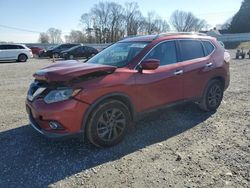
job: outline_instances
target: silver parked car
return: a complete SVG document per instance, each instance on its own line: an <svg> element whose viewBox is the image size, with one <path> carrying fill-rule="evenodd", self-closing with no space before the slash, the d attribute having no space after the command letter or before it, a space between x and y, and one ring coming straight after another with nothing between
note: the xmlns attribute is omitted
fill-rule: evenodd
<svg viewBox="0 0 250 188"><path fill-rule="evenodd" d="M20 44L0 44L0 61L15 60L19 62L26 62L28 58L32 58L33 56L31 49L30 50L27 46Z"/></svg>

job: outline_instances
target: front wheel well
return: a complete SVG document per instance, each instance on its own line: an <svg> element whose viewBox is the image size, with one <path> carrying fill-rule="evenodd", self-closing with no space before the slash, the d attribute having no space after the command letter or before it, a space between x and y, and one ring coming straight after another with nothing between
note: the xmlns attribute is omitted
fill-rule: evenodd
<svg viewBox="0 0 250 188"><path fill-rule="evenodd" d="M83 118L82 129L84 131L88 122L92 112L93 112L95 108L104 103L111 100L115 100L121 102L125 105L126 105L129 111L131 118L132 122L134 120L135 116L135 109L129 96L125 95L126 94L122 94L118 93L120 94L110 94L102 97L96 100L89 108L85 114Z"/></svg>

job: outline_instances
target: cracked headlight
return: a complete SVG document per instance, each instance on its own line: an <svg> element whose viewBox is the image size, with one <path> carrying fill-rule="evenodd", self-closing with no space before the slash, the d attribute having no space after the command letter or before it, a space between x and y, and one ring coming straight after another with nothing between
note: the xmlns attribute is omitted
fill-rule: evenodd
<svg viewBox="0 0 250 188"><path fill-rule="evenodd" d="M80 89L64 88L61 89L53 90L48 93L44 99L44 101L48 104L49 104L62 101L69 99L72 97L76 96L80 91Z"/></svg>

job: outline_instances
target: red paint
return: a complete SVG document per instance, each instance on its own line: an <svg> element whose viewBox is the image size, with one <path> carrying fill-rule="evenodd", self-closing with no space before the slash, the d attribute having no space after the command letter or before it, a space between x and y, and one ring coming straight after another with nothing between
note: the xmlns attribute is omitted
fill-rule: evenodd
<svg viewBox="0 0 250 188"><path fill-rule="evenodd" d="M229 64L224 62L224 49L218 44L214 38L201 36L179 35L172 35L163 37L153 40L153 36L131 38L124 41L150 41L152 42L136 56L126 67L118 68L112 66L87 64L76 62L75 61L55 64L39 71L33 76L37 79L44 80L47 82L60 81L68 81L80 76L100 71L111 72L109 74L70 85L74 88L82 88L82 91L73 99L52 104L47 104L41 99L31 102L27 101L27 104L31 109L33 115L37 120L39 124L44 130L53 132L48 126L48 120L55 120L62 124L66 129L60 133L73 133L80 132L82 126L84 129L85 124L82 124L87 117L87 112L95 102L105 96L118 93L126 95L130 100L136 114L164 105L190 98L201 97L204 89L209 80L215 77L219 77L225 80L225 89L229 84ZM181 62L174 64L158 67L160 62L153 60L148 60L148 62L143 62L143 58L154 46L163 41L178 39L189 39L194 37L197 39L205 39L211 41L216 47L216 51L210 56L191 61ZM142 61L143 70L142 74L134 68ZM176 75L174 74L182 69L184 74ZM213 67L206 67L206 63L213 63Z"/></svg>
<svg viewBox="0 0 250 188"><path fill-rule="evenodd" d="M142 61L141 66L142 70L153 70L157 69L160 65L160 61L156 59L150 59Z"/></svg>

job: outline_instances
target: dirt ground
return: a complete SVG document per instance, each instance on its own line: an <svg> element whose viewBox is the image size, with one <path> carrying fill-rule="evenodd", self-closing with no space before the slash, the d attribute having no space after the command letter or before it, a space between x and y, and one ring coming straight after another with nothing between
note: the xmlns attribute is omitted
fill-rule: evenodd
<svg viewBox="0 0 250 188"><path fill-rule="evenodd" d="M38 134L29 126L24 104L26 93L34 71L51 63L47 60L31 60L26 63L0 63L0 183L0 187L113 187L213 187L250 187L250 60L231 60L231 84L225 94L222 104L216 113L203 113L193 104L187 104L164 110L155 113L142 120L135 122L128 135L122 143L114 147L106 149L98 149L77 139L55 142L44 138Z"/></svg>

